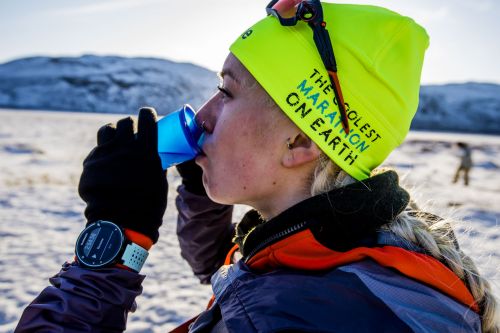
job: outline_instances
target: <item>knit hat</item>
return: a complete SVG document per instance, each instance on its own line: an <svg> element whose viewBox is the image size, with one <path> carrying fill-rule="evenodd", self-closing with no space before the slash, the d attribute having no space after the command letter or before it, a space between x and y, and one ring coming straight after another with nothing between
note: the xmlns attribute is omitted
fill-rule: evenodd
<svg viewBox="0 0 500 333"><path fill-rule="evenodd" d="M277 18L269 16L255 24L231 45L230 50L254 77L292 121L317 144L319 148L344 170L357 180L368 179L371 171L382 163L392 150L402 143L409 130L410 124L418 105L421 70L425 51L430 41L425 30L411 19L386 9L374 6L322 3L323 13L337 62L339 83L342 89L350 130L347 135L344 131L328 75L313 39L312 29L304 22L300 21L294 26L282 26Z"/></svg>

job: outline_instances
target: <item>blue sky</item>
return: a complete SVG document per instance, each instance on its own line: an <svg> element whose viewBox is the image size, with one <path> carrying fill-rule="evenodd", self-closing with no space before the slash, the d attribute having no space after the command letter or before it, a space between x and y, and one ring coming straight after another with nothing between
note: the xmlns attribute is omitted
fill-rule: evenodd
<svg viewBox="0 0 500 333"><path fill-rule="evenodd" d="M236 37L253 23L264 16L268 0L221 0L215 1L185 0L28 0L0 0L0 62L33 55L74 56L86 54L136 56L151 56L196 63L214 70L219 70L227 53L228 46ZM339 3L363 3L383 6L413 18L426 28L431 38L431 44L426 56L422 80L424 84L473 81L500 83L500 19L500 0L384 0L348 1L338 0Z"/></svg>

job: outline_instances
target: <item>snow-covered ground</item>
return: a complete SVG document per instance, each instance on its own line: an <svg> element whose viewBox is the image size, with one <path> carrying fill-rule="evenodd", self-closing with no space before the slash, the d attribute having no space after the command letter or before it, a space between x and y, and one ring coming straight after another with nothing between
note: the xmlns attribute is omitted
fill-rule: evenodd
<svg viewBox="0 0 500 333"><path fill-rule="evenodd" d="M103 124L121 119L121 115L7 110L0 111L0 332L12 332L24 307L48 284L47 279L58 271L61 264L72 258L74 242L85 222L82 213L84 206L77 194L77 185L83 159L95 143L96 130ZM462 217L464 221L457 224L456 229L462 248L474 258L481 272L491 279L496 295L500 295L500 229L499 225L500 211L500 137L488 136L415 132L410 134L406 142L391 155L386 164L397 169L419 204L438 214ZM179 177L173 169L168 176L170 185L169 202L159 242L153 249L143 271L146 275L143 295L138 298L138 310L129 317L128 332L165 332L203 309L211 294L210 287L200 285L180 256L175 231L176 213L174 202ZM471 173L471 186L450 183L458 163L457 150L452 144L457 141L468 141L473 147L474 168ZM238 206L233 220L237 221L249 207Z"/></svg>

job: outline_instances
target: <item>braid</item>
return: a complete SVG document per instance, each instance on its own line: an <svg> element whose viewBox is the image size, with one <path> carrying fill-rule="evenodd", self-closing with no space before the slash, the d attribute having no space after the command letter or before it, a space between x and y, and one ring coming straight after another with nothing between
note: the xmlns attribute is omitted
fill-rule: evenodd
<svg viewBox="0 0 500 333"><path fill-rule="evenodd" d="M456 241L453 235L450 221L443 220L437 221L429 220L418 215L414 215L409 211L403 211L393 222L382 227L383 229L388 230L403 238L412 242L426 251L432 256L442 262L456 274L468 287L472 295L479 306L482 325L482 331L485 333L499 333L498 320L496 312L497 307L497 303L492 293L491 288L487 280L480 275L472 259L456 246Z"/></svg>
<svg viewBox="0 0 500 333"><path fill-rule="evenodd" d="M451 221L439 218L433 215L415 210L411 210L417 206L412 202L411 208L404 211L396 217L394 221L381 227L380 229L389 231L425 250L431 256L442 262L458 276L468 287L480 309L482 332L487 333L500 333L499 316L497 310L497 302L486 279L480 275L472 259L466 255L460 250L451 225ZM326 156L322 154L316 167L311 183L311 194L315 195L356 182L356 181ZM372 175L386 170L379 169L373 172Z"/></svg>
<svg viewBox="0 0 500 333"><path fill-rule="evenodd" d="M328 156L322 153L318 159L318 163L311 180L311 195L314 196L318 194L326 192L332 189L343 187L355 182L355 180L334 163L330 159Z"/></svg>

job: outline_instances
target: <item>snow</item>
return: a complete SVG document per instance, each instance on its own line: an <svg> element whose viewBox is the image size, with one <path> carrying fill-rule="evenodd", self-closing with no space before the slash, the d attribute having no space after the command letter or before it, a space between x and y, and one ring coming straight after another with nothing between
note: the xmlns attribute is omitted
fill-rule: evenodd
<svg viewBox="0 0 500 333"><path fill-rule="evenodd" d="M0 272L0 332L12 332L24 308L48 284L47 279L58 271L62 263L72 259L74 242L84 224L83 210L85 206L76 193L83 159L95 143L95 134L101 125L119 120L123 115L109 114L7 110L0 110ZM462 217L463 221L455 226L461 246L475 261L481 272L492 282L496 295L500 295L499 271L500 267L500 230L499 226L500 210L500 137L496 136L419 132L411 132L405 144L389 156L386 164L398 170L406 187L410 188L419 205L430 208L433 213ZM147 275L144 285L144 293L137 299L138 309L129 316L128 332L165 332L198 313L204 308L211 295L210 287L201 285L181 257L175 232L176 214L174 200L180 179L173 168L168 175L170 187L168 207L160 233L160 239L151 252L142 273ZM466 140L472 147L475 167L471 172L471 186L450 183L458 163L458 150L452 143ZM237 205L234 220L238 220L249 207Z"/></svg>

